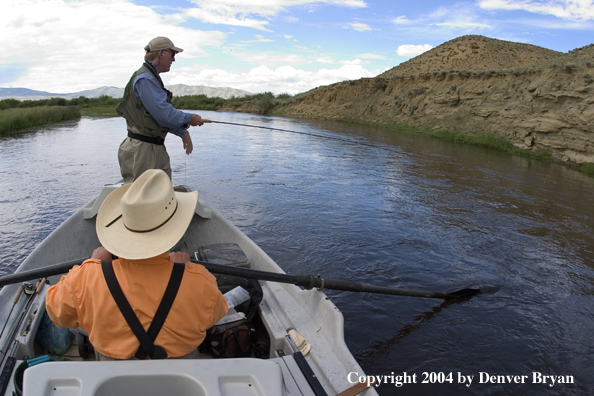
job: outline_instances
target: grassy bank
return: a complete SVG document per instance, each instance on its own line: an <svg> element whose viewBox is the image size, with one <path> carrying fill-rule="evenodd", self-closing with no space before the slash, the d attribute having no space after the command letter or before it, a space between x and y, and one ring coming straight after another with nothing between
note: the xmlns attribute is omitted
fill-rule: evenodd
<svg viewBox="0 0 594 396"><path fill-rule="evenodd" d="M0 136L4 136L11 135L19 131L34 127L38 127L48 124L69 120L81 118L81 112L79 108L75 106L38 106L40 107L18 108L12 108L0 110Z"/></svg>
<svg viewBox="0 0 594 396"><path fill-rule="evenodd" d="M174 97L173 104L174 108L193 110L213 110L230 109L245 104L252 104L259 114L270 114L274 107L281 105L293 100L292 96L288 94L284 94L274 95L271 91L257 94L240 97L232 97L228 99L216 97L212 98L205 95L193 95Z"/></svg>
<svg viewBox="0 0 594 396"><path fill-rule="evenodd" d="M434 137L439 139L451 141L463 144L475 146L497 151L525 157L544 162L553 162L554 160L551 154L547 152L520 149L504 138L495 134L485 133L481 133L474 135L469 135L454 131L444 130L435 130L413 127L403 124L399 124L394 123L380 126L400 133L415 134L420 134ZM594 164L590 163L577 164L575 163L562 163L568 167L579 171L591 177L594 177ZM369 123L363 121L350 119L343 119L342 121L369 125Z"/></svg>
<svg viewBox="0 0 594 396"><path fill-rule="evenodd" d="M411 126L404 124L394 123L378 125L358 119L344 118L339 121L365 125L373 125L392 130L398 133L413 134L419 134L468 145L479 147L529 158L539 161L546 162L551 162L555 161L550 153L541 151L536 151L520 149L504 138L495 134L487 133L481 133L474 135L469 135L454 131L444 130L433 130ZM589 176L594 177L594 164L590 163L577 164L569 162L570 163L560 163L570 168L577 170ZM275 113L277 115L284 116L284 114Z"/></svg>
<svg viewBox="0 0 594 396"><path fill-rule="evenodd" d="M93 117L116 117L118 115L115 109L122 99L114 98L104 95L97 98L90 98L82 97L71 99L68 104L80 107L82 116Z"/></svg>
<svg viewBox="0 0 594 396"><path fill-rule="evenodd" d="M4 136L13 135L21 131L63 121L77 119L83 116L91 116L112 117L117 116L115 108L121 100L107 96L102 96L98 98L87 98L81 97L68 100L64 98L54 98L35 100L27 100L21 101L14 99L8 99L0 100L0 136Z"/></svg>
<svg viewBox="0 0 594 396"><path fill-rule="evenodd" d="M420 134L434 137L439 139L451 141L459 143L517 155L545 162L552 162L553 160L551 153L528 150L524 150L514 146L511 142L500 136L492 133L479 133L472 135L465 134L460 132L447 130L434 130L409 126L402 124L387 124L381 126L401 133L416 134Z"/></svg>

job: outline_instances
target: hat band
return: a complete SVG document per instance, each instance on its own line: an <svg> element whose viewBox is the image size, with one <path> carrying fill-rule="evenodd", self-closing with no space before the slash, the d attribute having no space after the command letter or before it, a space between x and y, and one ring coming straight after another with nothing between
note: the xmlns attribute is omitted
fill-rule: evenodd
<svg viewBox="0 0 594 396"><path fill-rule="evenodd" d="M147 230L136 230L128 227L125 223L126 222L123 223L125 228L130 231L138 233L142 233L151 232L156 230L163 226L173 217L177 210L178 206L177 200L176 202L176 206L173 212L164 222L157 226L151 229Z"/></svg>

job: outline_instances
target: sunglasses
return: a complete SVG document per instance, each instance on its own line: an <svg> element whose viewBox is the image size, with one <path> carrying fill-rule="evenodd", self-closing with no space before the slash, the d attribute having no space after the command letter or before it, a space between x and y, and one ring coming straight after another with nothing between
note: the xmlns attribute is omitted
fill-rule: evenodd
<svg viewBox="0 0 594 396"><path fill-rule="evenodd" d="M178 53L173 50L166 50L167 53L168 51L171 55L171 57L174 61L175 59L175 55Z"/></svg>

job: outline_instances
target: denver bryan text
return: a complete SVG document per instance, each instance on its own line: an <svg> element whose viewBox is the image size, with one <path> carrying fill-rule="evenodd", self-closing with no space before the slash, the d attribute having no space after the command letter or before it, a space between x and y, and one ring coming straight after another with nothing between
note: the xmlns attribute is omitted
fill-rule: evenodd
<svg viewBox="0 0 594 396"><path fill-rule="evenodd" d="M529 375L491 375L486 372L479 372L479 383L483 384L487 383L498 384L523 384L527 382L530 377ZM532 372L531 379L533 384L548 384L551 388L556 384L575 384L573 375L544 375L539 372ZM470 382L466 384L469 386Z"/></svg>

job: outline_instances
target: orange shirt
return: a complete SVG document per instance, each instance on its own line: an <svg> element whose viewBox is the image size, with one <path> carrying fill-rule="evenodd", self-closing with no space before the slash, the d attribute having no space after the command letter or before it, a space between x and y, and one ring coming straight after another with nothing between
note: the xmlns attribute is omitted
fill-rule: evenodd
<svg viewBox="0 0 594 396"><path fill-rule="evenodd" d="M73 267L66 276L62 276L61 281L48 289L46 300L46 309L52 321L59 327L75 328L79 327L88 332L90 342L97 351L104 355L118 359L128 359L136 354L140 344L128 325L116 304L107 286L101 267L100 259L87 259L82 265ZM220 320L227 312L227 303L218 289L214 276L201 265L186 262L184 275L177 295L165 322L154 343L164 348L169 357L181 357L191 352L201 344L205 337L206 331ZM113 261L113 267L120 286L143 327L147 330L160 303L171 275L173 264L169 259L168 252L154 258L141 260L118 259Z"/></svg>

